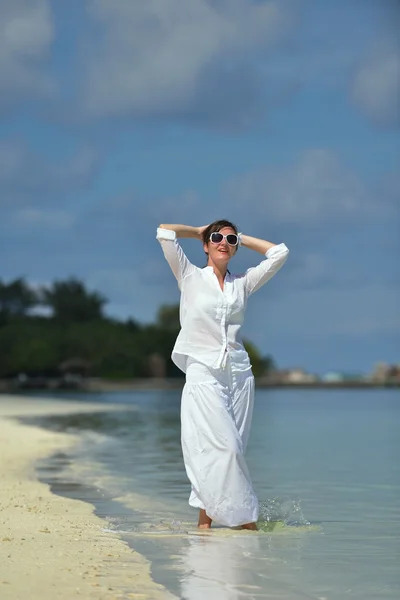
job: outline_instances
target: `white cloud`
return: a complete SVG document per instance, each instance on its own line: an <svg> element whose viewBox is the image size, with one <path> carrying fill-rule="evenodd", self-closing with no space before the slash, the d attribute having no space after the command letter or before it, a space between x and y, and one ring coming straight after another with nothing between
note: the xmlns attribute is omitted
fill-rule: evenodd
<svg viewBox="0 0 400 600"><path fill-rule="evenodd" d="M16 97L27 94L48 94L51 89L51 83L49 78L40 68L43 60L47 58L54 36L54 24L49 0L3 0L0 4L0 105L7 104Z"/></svg>
<svg viewBox="0 0 400 600"><path fill-rule="evenodd" d="M16 225L32 228L39 228L40 230L47 229L67 229L72 226L75 220L74 216L69 212L61 210L41 210L33 208L27 208L15 211L13 217Z"/></svg>
<svg viewBox="0 0 400 600"><path fill-rule="evenodd" d="M299 286L302 288L310 286L314 286L320 284L321 280L324 280L329 272L329 262L326 257L315 252L304 252L293 268L291 278L291 282L295 285ZM296 261L296 256L294 260Z"/></svg>
<svg viewBox="0 0 400 600"><path fill-rule="evenodd" d="M248 51L267 46L275 42L286 29L288 22L282 4L272 1L255 3L251 0L187 0L183 2L179 0L121 0L117 3L106 0L90 0L87 5L89 14L96 23L101 25L105 35L101 40L92 40L92 45L87 47L88 55L85 97L87 111L94 116L169 114L179 111L201 110L199 96L206 104L205 91L211 93L207 73L215 81L220 66L229 85L237 85L237 95L246 91L236 76L238 67L234 57L239 55L243 58ZM242 76L244 70L239 67Z"/></svg>
<svg viewBox="0 0 400 600"><path fill-rule="evenodd" d="M378 334L400 332L400 314L399 310L400 292L398 288L385 286L371 281L355 287L335 289L322 289L306 290L293 288L290 293L278 293L272 281L268 301L268 312L270 316L268 327L271 335L294 336L307 340L307 343L314 343L320 339L332 336L356 336L374 333ZM265 296L256 294L249 315L249 329L254 339L260 342L263 334L257 334L257 319L265 310Z"/></svg>
<svg viewBox="0 0 400 600"><path fill-rule="evenodd" d="M21 167L25 161L26 148L14 141L5 142L0 140L0 184L12 181L19 175Z"/></svg>
<svg viewBox="0 0 400 600"><path fill-rule="evenodd" d="M316 149L305 150L296 164L280 168L267 166L262 169L238 177L229 183L223 191L223 195L229 198L229 203L244 207L243 212L249 204L260 216L271 218L282 223L314 223L331 219L337 216L341 218L358 214L362 211L367 213L373 210L373 204L360 178L343 164L337 156L330 149Z"/></svg>
<svg viewBox="0 0 400 600"><path fill-rule="evenodd" d="M400 53L397 44L377 48L360 67L356 73L352 85L352 98L370 120L379 125L400 125Z"/></svg>
<svg viewBox="0 0 400 600"><path fill-rule="evenodd" d="M70 157L56 160L41 156L32 150L23 142L19 140L7 140L0 143L0 206L12 208L24 206L30 206L34 203L59 202L61 197L68 191L86 187L91 181L98 168L99 160L98 153L91 147L81 147Z"/></svg>

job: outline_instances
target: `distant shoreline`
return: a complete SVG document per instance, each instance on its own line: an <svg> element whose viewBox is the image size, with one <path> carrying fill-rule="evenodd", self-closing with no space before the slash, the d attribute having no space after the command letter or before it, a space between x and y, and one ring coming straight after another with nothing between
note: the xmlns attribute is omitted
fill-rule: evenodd
<svg viewBox="0 0 400 600"><path fill-rule="evenodd" d="M60 386L57 380L46 380L45 384L40 385L19 386L10 381L0 380L0 393L22 393L30 391L48 391L57 392L64 391L68 392L75 391L93 393L125 391L179 390L183 388L185 382L184 378L153 378L122 380L111 381L98 378L89 378L82 381L80 385L68 387ZM314 389L391 389L400 387L400 381L389 381L383 382L360 380L334 381L330 382L326 381L284 382L271 381L264 378L256 378L256 387L260 389Z"/></svg>
<svg viewBox="0 0 400 600"><path fill-rule="evenodd" d="M185 379L164 379L151 378L143 379L113 382L102 380L90 383L86 389L89 391L104 391L137 390L157 390L182 389L185 383ZM314 388L333 389L386 388L396 388L400 387L400 382L379 382L357 381L326 382L322 381L314 382L269 382L256 377L256 388Z"/></svg>

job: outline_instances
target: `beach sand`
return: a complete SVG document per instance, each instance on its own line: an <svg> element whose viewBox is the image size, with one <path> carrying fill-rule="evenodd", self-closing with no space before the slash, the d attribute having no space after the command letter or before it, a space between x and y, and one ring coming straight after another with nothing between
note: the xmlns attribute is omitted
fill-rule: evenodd
<svg viewBox="0 0 400 600"><path fill-rule="evenodd" d="M84 502L60 497L51 493L48 485L38 481L35 472L36 461L59 451L64 451L80 441L77 436L46 431L39 428L18 423L15 417L106 411L120 409L119 405L91 404L25 397L0 395L0 597L4 600L70 600L74 598L95 599L108 599L134 598L138 600L172 600L176 598L165 589L151 580L150 573L150 564L144 557L130 549L118 535L107 530L108 523L94 515L92 506Z"/></svg>

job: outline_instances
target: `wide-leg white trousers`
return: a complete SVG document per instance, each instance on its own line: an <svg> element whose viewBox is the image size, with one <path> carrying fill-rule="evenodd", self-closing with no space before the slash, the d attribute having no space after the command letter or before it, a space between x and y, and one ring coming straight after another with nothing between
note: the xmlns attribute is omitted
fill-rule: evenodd
<svg viewBox="0 0 400 600"><path fill-rule="evenodd" d="M244 456L248 440L252 417L254 398L254 379L251 369L236 373L228 360L225 369L212 370L201 364L189 360L181 405L181 437L183 456L187 475L191 483L192 491L189 500L191 506L204 509L209 517L220 524L231 527L257 521L259 512L259 504L253 488Z"/></svg>

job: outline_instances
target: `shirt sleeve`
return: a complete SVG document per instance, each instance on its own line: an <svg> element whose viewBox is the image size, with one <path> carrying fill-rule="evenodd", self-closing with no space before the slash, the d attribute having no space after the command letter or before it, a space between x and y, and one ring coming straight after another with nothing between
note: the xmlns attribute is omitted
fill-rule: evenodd
<svg viewBox="0 0 400 600"><path fill-rule="evenodd" d="M181 288L183 281L188 275L194 271L195 267L189 260L183 251L177 240L175 231L162 228L157 228L157 239L160 243L165 257L178 283L179 289Z"/></svg>
<svg viewBox="0 0 400 600"><path fill-rule="evenodd" d="M286 261L289 253L288 247L283 243L271 247L266 253L266 260L264 260L258 265L247 270L244 276L244 284L248 295L254 293L276 274Z"/></svg>

